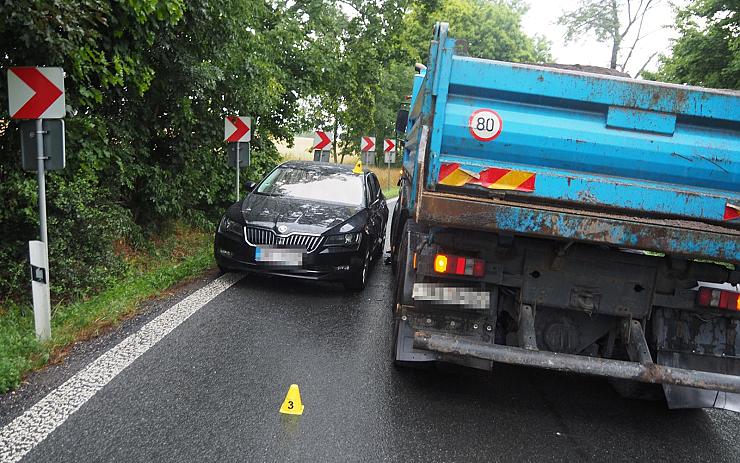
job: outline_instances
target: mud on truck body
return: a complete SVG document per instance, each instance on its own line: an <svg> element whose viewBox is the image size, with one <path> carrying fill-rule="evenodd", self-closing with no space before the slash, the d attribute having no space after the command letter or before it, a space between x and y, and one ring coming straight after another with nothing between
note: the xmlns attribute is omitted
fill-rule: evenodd
<svg viewBox="0 0 740 463"><path fill-rule="evenodd" d="M408 118L400 117L405 124L403 168L391 232L391 257L396 275L392 356L397 365L441 361L488 369L498 362L606 377L625 396L665 395L670 408L716 407L740 411L740 304L738 297L740 254L740 92L673 85L550 67L493 61L464 56L465 45L449 37L447 23L436 25L427 68L418 65Z"/></svg>

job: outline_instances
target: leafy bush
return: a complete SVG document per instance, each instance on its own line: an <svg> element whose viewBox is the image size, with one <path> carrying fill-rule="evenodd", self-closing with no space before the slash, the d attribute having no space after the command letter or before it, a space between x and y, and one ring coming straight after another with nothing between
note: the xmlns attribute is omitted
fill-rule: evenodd
<svg viewBox="0 0 740 463"><path fill-rule="evenodd" d="M288 53L303 36L298 15L287 13L286 7L239 0L196 2L166 0L121 2L116 0L46 1L19 0L5 3L5 15L0 22L0 68L22 65L60 66L65 68L67 164L65 170L47 174L47 199L51 287L53 303L73 300L105 287L126 271L126 248L147 249L165 222L177 219L211 230L219 214L232 200L234 171L226 166L223 138L223 117L227 114L250 114L255 122L252 154L253 164L241 179L256 179L280 159L270 139L289 138L297 112L297 95L289 90L301 90L300 77L306 70L287 66L295 61ZM0 230L0 306L12 301L30 303L27 241L38 238L38 205L35 173L21 171L18 124L0 120ZM7 107L5 79L0 79L0 106ZM243 34L247 27L254 33Z"/></svg>

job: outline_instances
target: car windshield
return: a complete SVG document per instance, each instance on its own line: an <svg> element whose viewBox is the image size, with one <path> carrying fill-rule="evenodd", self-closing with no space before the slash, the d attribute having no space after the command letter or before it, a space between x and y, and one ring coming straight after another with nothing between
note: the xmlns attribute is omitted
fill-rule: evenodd
<svg viewBox="0 0 740 463"><path fill-rule="evenodd" d="M257 189L257 193L275 196L279 196L356 206L361 206L363 201L363 191L362 176L343 172L327 172L318 170L281 167L272 172L261 184Z"/></svg>

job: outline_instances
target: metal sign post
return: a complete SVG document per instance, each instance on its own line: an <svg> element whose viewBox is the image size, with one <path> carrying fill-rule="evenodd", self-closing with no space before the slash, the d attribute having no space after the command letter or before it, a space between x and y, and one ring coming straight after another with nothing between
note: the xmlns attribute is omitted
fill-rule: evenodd
<svg viewBox="0 0 740 463"><path fill-rule="evenodd" d="M391 180L390 169L390 162L388 162L387 165L387 189L390 189L391 183L390 178Z"/></svg>
<svg viewBox="0 0 740 463"><path fill-rule="evenodd" d="M29 241L29 253L31 268L35 329L38 340L47 340L51 338L48 245L45 173L47 158L44 145L44 119L62 119L65 115L66 110L64 92L64 71L60 68L15 67L9 68L7 73L9 113L12 119L26 119L34 120L32 135L36 137L35 144L36 166L38 185L39 213L39 229L41 241ZM55 140L61 135L61 150L51 150L55 157L61 156L61 161L55 158L55 166L64 167L64 143L63 124L58 124L62 133L56 133ZM22 159L26 159L33 148L26 142L23 125L21 125L22 145ZM31 168L32 162L23 161L24 167ZM29 151L28 155L23 151Z"/></svg>
<svg viewBox="0 0 740 463"><path fill-rule="evenodd" d="M236 143L236 197L235 201L239 202L240 196L240 187L239 189L240 181L240 154L240 143L238 140Z"/></svg>
<svg viewBox="0 0 740 463"><path fill-rule="evenodd" d="M387 165L387 188L390 189L390 173L391 163L395 162L395 151L396 143L391 139L384 139L384 153L385 161Z"/></svg>
<svg viewBox="0 0 740 463"><path fill-rule="evenodd" d="M42 119L36 119L35 128L37 151L37 173L38 185L40 233L41 241L48 247L47 223L46 206L46 196L44 156L44 148L43 139L44 133Z"/></svg>
<svg viewBox="0 0 740 463"><path fill-rule="evenodd" d="M34 304L34 319L37 338L42 341L50 339L51 335L50 320L51 316L50 305L50 293L48 277L49 273L48 254L48 242L46 204L45 161L43 141L44 137L43 123L42 119L37 119L35 125L37 152L37 171L39 206L39 228L41 241L29 241L30 262L32 271L32 295Z"/></svg>
<svg viewBox="0 0 740 463"><path fill-rule="evenodd" d="M241 143L246 142L248 147L251 140L251 117L235 116L227 116L225 119L225 130L224 141L229 143L235 145L235 158L234 166L236 169L236 201L240 200L240 169L242 166L240 156ZM232 149L229 148L231 157ZM247 159L247 166L249 161Z"/></svg>

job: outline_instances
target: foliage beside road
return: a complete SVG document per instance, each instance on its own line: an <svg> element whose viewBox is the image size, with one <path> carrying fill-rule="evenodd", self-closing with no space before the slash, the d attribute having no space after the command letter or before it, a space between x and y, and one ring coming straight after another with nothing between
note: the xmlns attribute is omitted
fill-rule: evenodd
<svg viewBox="0 0 740 463"><path fill-rule="evenodd" d="M72 302L114 284L127 270L114 244L123 240L139 251L161 232L161 224L174 218L201 226L211 226L231 200L234 172L226 166L222 133L225 114L251 115L253 120L252 165L241 178L255 180L280 160L273 142L291 142L294 133L318 127L342 127L339 143L351 150L361 132L382 138L391 133L396 110L410 90L414 61L424 60L434 20L452 19L455 36L469 41L472 52L488 58L534 61L545 57L546 47L520 32L519 18L524 11L519 2L390 0L309 0L285 3L260 0L163 0L122 2L115 0L19 0L5 3L0 25L0 66L61 66L66 70L66 117L67 169L48 174L49 249L51 268L51 295L55 304ZM0 303L30 304L27 241L37 237L36 176L21 170L18 124L0 119L0 235ZM0 107L7 107L5 78L0 79Z"/></svg>
<svg viewBox="0 0 740 463"><path fill-rule="evenodd" d="M101 293L86 299L71 303L63 303L53 306L52 329L52 339L44 344L35 339L33 312L30 306L8 303L0 309L0 394L17 386L24 374L60 357L71 343L98 335L102 331L134 313L141 302L158 295L174 284L200 274L213 265L212 259L213 233L179 225L169 225L165 238L145 252L127 252L125 260L126 269L124 275Z"/></svg>
<svg viewBox="0 0 740 463"><path fill-rule="evenodd" d="M702 86L740 90L740 0L697 0L678 11L676 25L680 35L673 45L670 56L662 56L660 69L655 73L644 73L645 77L650 79Z"/></svg>
<svg viewBox="0 0 740 463"><path fill-rule="evenodd" d="M67 168L47 175L47 192L53 340L39 345L33 337L27 242L38 237L38 216L35 174L21 170L18 124L0 118L0 282L0 391L11 387L27 369L40 365L70 341L92 333L132 310L136 303L170 284L209 266L212 258L206 246L210 234L180 258L158 258L158 250L167 249L168 224L175 220L189 227L211 230L232 197L234 172L226 166L223 117L232 113L253 116L252 163L241 178L256 180L281 160L274 143L292 141L294 134L313 128L342 128L339 143L351 151L359 132L382 138L392 132L396 111L410 90L414 61L424 60L434 21L451 17L459 22L453 29L457 37L470 40L472 50L487 58L533 61L541 58L547 47L521 33L518 19L524 11L519 2L392 0L308 0L292 2L257 0L156 0L146 1L90 0L6 0L0 20L0 69L15 66L59 66L65 69ZM7 107L6 78L0 79L0 107ZM130 256L147 256L133 262Z"/></svg>
<svg viewBox="0 0 740 463"><path fill-rule="evenodd" d="M381 188L386 198L392 198L398 196L398 183L400 176L401 168L398 166L392 166L389 168L385 166L371 166L367 169L375 173L381 185Z"/></svg>

